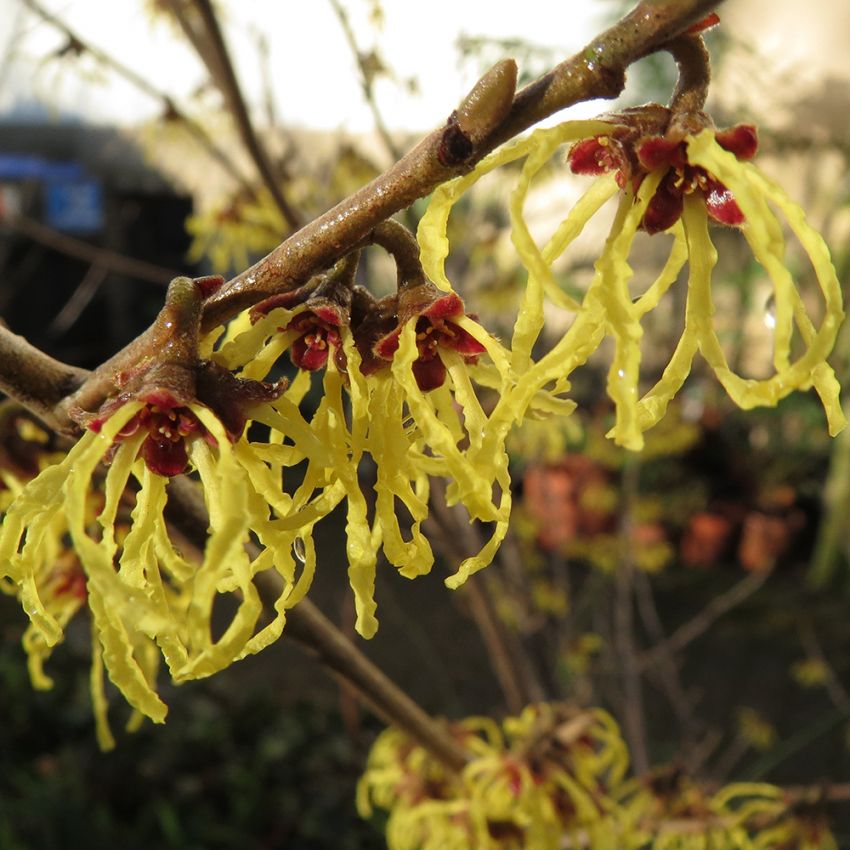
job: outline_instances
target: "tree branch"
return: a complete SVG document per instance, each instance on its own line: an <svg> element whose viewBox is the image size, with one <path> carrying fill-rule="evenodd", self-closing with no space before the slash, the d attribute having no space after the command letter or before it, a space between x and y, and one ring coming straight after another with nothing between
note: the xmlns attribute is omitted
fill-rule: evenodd
<svg viewBox="0 0 850 850"><path fill-rule="evenodd" d="M99 247L61 232L27 216L17 215L3 219L2 226L8 228L45 247L116 274L161 285L168 284L176 272L146 261L130 257L108 249Z"/></svg>
<svg viewBox="0 0 850 850"><path fill-rule="evenodd" d="M60 401L81 385L88 375L86 371L62 363L48 356L33 346L22 337L13 333L0 323L0 390L23 405L38 416L51 428L64 432L69 430L69 422L55 414Z"/></svg>
<svg viewBox="0 0 850 850"><path fill-rule="evenodd" d="M655 664L667 654L677 652L706 632L719 618L743 602L759 589L766 581L770 574L769 570L750 573L724 593L714 598L692 619L681 626L669 636L665 642L645 652L640 660L641 670Z"/></svg>
<svg viewBox="0 0 850 850"><path fill-rule="evenodd" d="M204 328L210 329L264 298L300 285L315 271L328 267L368 233L375 225L430 193L437 185L466 172L494 148L552 114L586 99L616 97L623 88L626 66L657 48L718 5L721 0L643 0L629 15L589 44L586 48L519 92L485 136L471 144L467 156L447 161L440 155L447 137L455 128L451 120L430 134L385 173L288 238L263 259L227 283L205 305ZM494 114L478 115L481 125L493 120ZM494 86L504 85L504 78L494 80ZM484 105L494 102L484 97Z"/></svg>
<svg viewBox="0 0 850 850"><path fill-rule="evenodd" d="M153 99L160 101L163 105L165 119L180 122L191 136L222 168L228 175L252 197L256 195L255 189L230 156L214 143L202 125L182 111L169 95L157 89L145 78L104 51L84 40L62 20L48 11L36 0L24 0L28 7L45 21L63 33L68 39L68 49L77 53L86 53L130 83Z"/></svg>
<svg viewBox="0 0 850 850"><path fill-rule="evenodd" d="M282 190L280 176L276 173L269 156L254 127L216 14L209 0L194 0L194 5L200 17L212 56L202 49L195 34L181 12L179 0L172 0L170 6L189 39L210 71L215 82L220 89L245 147L253 160L263 182L288 225L294 229L301 225L301 217L287 200Z"/></svg>
<svg viewBox="0 0 850 850"><path fill-rule="evenodd" d="M356 691L370 708L385 722L402 730L447 766L455 770L461 770L470 758L465 750L440 723L430 716L392 681L306 598L287 612L287 624L282 636L293 639L319 658L324 666ZM171 480L168 487L169 497L166 510L168 518L188 539L203 548L208 534L209 518L197 484L181 476ZM258 589L266 607L271 611L281 592L275 573L267 571L257 576Z"/></svg>

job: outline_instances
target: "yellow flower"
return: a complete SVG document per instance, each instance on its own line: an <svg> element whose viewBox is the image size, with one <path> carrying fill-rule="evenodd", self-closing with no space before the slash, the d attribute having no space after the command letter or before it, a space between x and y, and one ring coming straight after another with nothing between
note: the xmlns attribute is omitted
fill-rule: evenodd
<svg viewBox="0 0 850 850"><path fill-rule="evenodd" d="M470 174L438 188L418 230L426 271L438 285L449 286L442 266L449 249L445 234L450 207L483 175L505 163L525 159L511 203L512 237L529 276L525 296L514 326L511 359L514 378L503 391L489 421L507 425L521 419L543 389L555 404L569 388L569 378L609 336L613 339L614 352L606 387L615 407L616 421L610 435L618 443L636 451L643 446L643 432L658 422L689 374L696 353L700 352L734 401L743 408L774 404L794 390L814 387L823 401L832 435L844 426L835 375L826 362L843 315L840 288L823 239L807 224L804 214L778 187L748 162L740 161L732 151L751 157L756 139L750 128L734 128L725 135L709 130L670 140L657 130L669 123L669 111L651 106L595 122L571 122L538 131L493 153ZM711 283L716 254L708 233L708 217L739 226L755 257L773 282L776 311L774 374L765 380L746 379L731 371L715 329ZM578 171L600 174L541 249L532 237L522 211L535 176L565 142L572 142L571 163ZM684 331L659 381L641 394L641 345L644 316L655 309L687 263L688 291ZM601 206L619 193L618 209L590 285L580 303L559 288L552 267ZM669 259L653 283L639 296L630 289L629 255L638 229L654 232L667 228L673 239ZM771 205L782 214L810 260L821 290L825 313L819 327L809 318L786 261L782 227ZM575 315L566 335L535 361L531 353L543 329L545 300ZM493 441L503 438L503 429L495 427Z"/></svg>
<svg viewBox="0 0 850 850"><path fill-rule="evenodd" d="M370 817L374 807L388 810L387 837L390 850L414 850L446 846L554 850L565 835L580 831L609 847L615 838L620 807L615 798L627 766L627 753L615 723L603 711L573 712L545 704L527 707L519 717L507 718L501 726L486 718L469 718L449 728L472 757L460 774L453 773L398 731L390 729L377 738L358 788L358 809L363 817Z"/></svg>

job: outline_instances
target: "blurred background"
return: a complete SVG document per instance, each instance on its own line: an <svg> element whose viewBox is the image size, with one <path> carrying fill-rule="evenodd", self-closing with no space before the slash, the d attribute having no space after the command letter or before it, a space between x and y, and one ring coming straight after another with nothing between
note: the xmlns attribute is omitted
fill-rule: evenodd
<svg viewBox="0 0 850 850"><path fill-rule="evenodd" d="M441 583L462 554L463 518L436 509L431 532L443 556L441 568L412 585L388 569L378 577L379 634L361 647L428 710L451 718L516 712L528 697L607 707L622 724L638 770L671 764L714 783L738 778L806 786L850 780L850 516L850 435L830 440L817 398L797 393L772 410L741 412L732 406L707 370L698 369L641 456L628 455L605 440L612 413L604 392L605 351L575 376L576 415L561 423L535 422L515 433L510 447L517 506L511 535L495 564L458 593ZM398 0L322 0L316 3L222 2L216 5L250 118L285 203L264 187L209 44L178 14L192 3L129 0L119 3L0 1L0 317L11 329L62 360L92 368L151 323L171 276L241 270L293 230L375 176L447 116L485 68L504 56L516 56L525 83L571 54L631 5L608 0L569 4L566 12L535 0L516 6L431 1L425 14ZM384 846L380 825L357 819L353 790L379 724L308 657L285 641L209 681L164 688L169 723L121 735L113 753L97 751L88 693L89 629L77 622L50 663L54 690L32 691L20 642L26 621L14 598L0 600L0 754L0 848L364 848ZM848 101L850 6L837 0L782 5L762 0L738 0L721 8L723 24L708 35L716 69L709 107L719 126L748 121L760 125L760 165L800 201L831 247L842 286L850 276L850 132ZM453 213L450 275L472 311L496 334L510 330L524 277L511 248L506 201L511 174L483 182ZM734 232L719 232L715 292L727 354L739 369L758 378L770 367L772 318L768 279ZM354 638L352 604L346 588L341 518L338 535L324 534L313 600ZM584 185L556 162L531 201L534 227L549 230ZM666 53L634 65L619 106L667 99L676 77ZM648 322L644 346L649 379L663 368L678 333L684 298L674 290L669 305ZM584 234L556 274L567 291L581 292L605 234L604 220ZM668 243L646 237L636 246L635 277L652 275ZM843 332L831 361L845 385L850 378L850 338ZM388 268L370 260L361 271L376 292L393 285ZM789 259L806 295L817 283L792 244ZM843 846L850 846L850 816L827 806ZM595 102L558 117L586 117L613 107ZM425 207L419 202L403 217L412 226ZM566 320L553 313L552 339Z"/></svg>

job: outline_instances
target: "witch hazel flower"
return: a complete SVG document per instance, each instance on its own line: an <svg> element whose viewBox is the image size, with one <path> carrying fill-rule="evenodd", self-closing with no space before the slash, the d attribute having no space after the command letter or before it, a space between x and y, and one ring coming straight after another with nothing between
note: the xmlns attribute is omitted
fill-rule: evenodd
<svg viewBox="0 0 850 850"><path fill-rule="evenodd" d="M429 281L403 284L391 303L381 308L392 316L385 323L394 323L393 327L370 343L370 356L364 368L374 370L392 361L398 349L402 330L410 321L414 326L417 354L412 370L420 389L427 392L443 385L447 374L441 351L455 351L466 364L475 364L480 356L486 352L486 347L457 321L467 316L463 302L456 293L442 291Z"/></svg>
<svg viewBox="0 0 850 850"><path fill-rule="evenodd" d="M510 206L513 242L529 275L511 339L510 373L500 386L500 397L490 416L494 441L532 410L569 413L573 406L566 395L574 371L586 363L607 337L614 342L606 386L616 417L610 436L619 444L637 451L643 446L643 432L658 422L689 374L697 354L702 356L734 402L744 408L774 404L794 390L814 387L823 402L831 434L844 427L835 375L827 363L843 314L841 291L825 243L807 222L803 211L749 161L757 147L756 130L747 124L717 132L704 112L678 112L655 104L592 121L569 122L537 131L493 153L468 174L437 189L418 231L428 274L440 285L448 249L446 222L452 206L485 174L509 162L523 161ZM762 379L748 378L732 371L715 324L711 277L718 257L709 232L710 221L724 223L739 233L772 285L776 312L772 376ZM596 177L547 239L534 238L525 217L525 205L538 174L568 144L567 162L572 171ZM675 284L688 288L682 334L659 378L650 383L642 372L643 322ZM616 201L616 212L587 289L580 297L564 292L554 268L591 219L610 201ZM672 238L668 260L649 284L637 288L628 258L640 230ZM820 320L812 319L789 264L788 234L809 261L821 300ZM566 333L540 354L545 311L556 307L573 316Z"/></svg>
<svg viewBox="0 0 850 850"><path fill-rule="evenodd" d="M317 517L292 511L292 502L275 496L275 472L244 435L249 421L258 410L265 419L282 418L270 405L283 393L284 384L267 384L234 376L219 363L196 359L204 285L179 277L170 287L165 306L153 330L156 344L140 354L129 368L103 374L75 398L74 418L89 428L61 462L49 466L21 488L6 511L0 531L0 560L8 579L20 588L22 604L47 647L62 639L64 622L52 603L52 591L40 578L53 562L56 526L62 524L71 540L85 578L86 602L106 672L128 701L141 714L161 723L167 709L155 690L155 676L150 667L150 641L155 643L176 682L208 675L267 645L282 632L287 610L303 596L312 578L316 555L309 538L295 546L303 527L309 532ZM182 554L163 519L173 477L186 470L200 481L209 514L209 533L196 558ZM263 606L254 580L256 573L273 568L282 577L281 590L270 622L260 623ZM234 613L223 631L212 632L211 617L217 599L231 597ZM110 384L117 394L90 411L85 403ZM262 543L262 552L252 559L247 546L253 535ZM309 450L328 454L314 437ZM99 510L91 511L94 494L102 494ZM104 477L97 471L102 461L109 465ZM311 441L307 425L300 446Z"/></svg>
<svg viewBox="0 0 850 850"><path fill-rule="evenodd" d="M651 234L666 230L681 218L685 196L697 193L702 197L707 213L713 221L732 226L742 225L744 216L729 188L704 168L689 161L686 138L703 129L711 131L711 122L706 115L691 116L687 128L675 120L670 110L655 103L618 113L610 119L617 124L611 133L579 141L572 146L566 159L573 173L596 176L613 171L620 188L628 186L635 195L644 177L659 170L663 175L648 205L640 224L641 229ZM717 145L742 161L752 160L758 149L757 129L752 125L741 124L713 133Z"/></svg>
<svg viewBox="0 0 850 850"><path fill-rule="evenodd" d="M338 364L344 371L345 360L342 350L342 333L349 326L355 261L346 259L331 272L315 277L305 286L295 291L270 297L254 307L250 312L252 323L276 309L283 308L288 311L285 323L276 330L290 336L289 353L291 361L297 368L315 372L325 367L331 354L339 359Z"/></svg>

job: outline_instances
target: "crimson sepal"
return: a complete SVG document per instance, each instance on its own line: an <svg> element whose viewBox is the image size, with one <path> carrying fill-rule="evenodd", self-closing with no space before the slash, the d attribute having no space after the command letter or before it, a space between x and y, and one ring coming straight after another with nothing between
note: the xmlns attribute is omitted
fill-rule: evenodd
<svg viewBox="0 0 850 850"><path fill-rule="evenodd" d="M462 299L455 292L444 292L428 281L404 287L398 293L398 322L390 331L377 339L371 350L379 360L391 361L398 348L401 331L408 321L415 321L415 328L418 357L412 368L420 389L427 391L437 388L445 381L446 371L438 352L440 346L456 350L467 362L474 363L486 350L482 344L451 319L460 319L466 314Z"/></svg>

